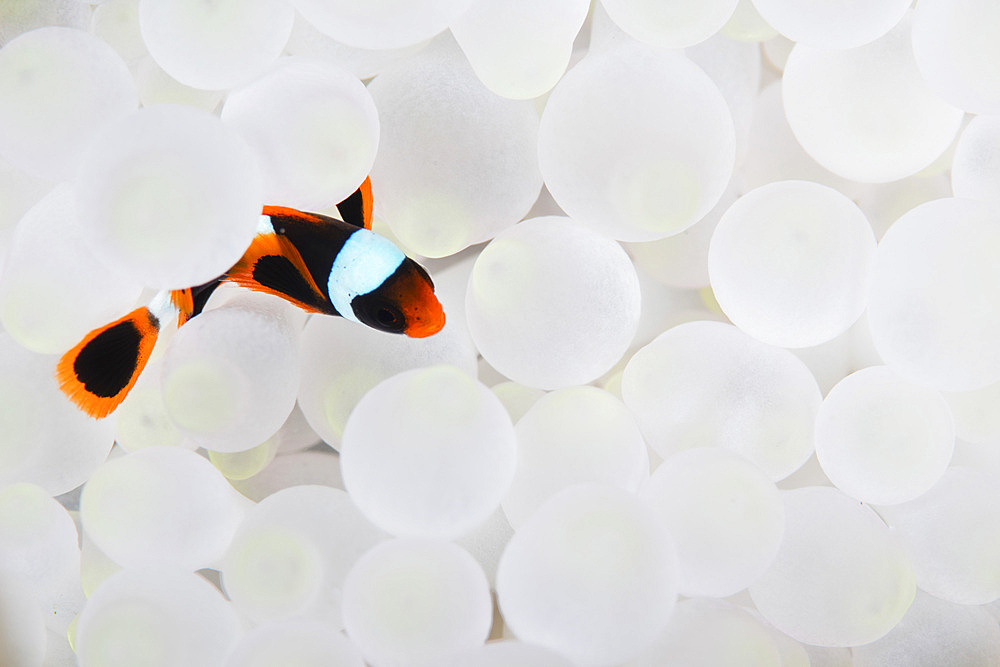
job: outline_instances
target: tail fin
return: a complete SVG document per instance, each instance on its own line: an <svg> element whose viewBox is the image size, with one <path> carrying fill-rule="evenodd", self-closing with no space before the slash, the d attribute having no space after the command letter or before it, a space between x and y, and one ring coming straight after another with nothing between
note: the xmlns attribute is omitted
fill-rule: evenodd
<svg viewBox="0 0 1000 667"><path fill-rule="evenodd" d="M93 418L103 418L115 410L132 388L148 360L159 333L159 322L148 308L142 306L119 319L91 332L77 345L63 356L57 366L56 377L63 392L82 410Z"/></svg>

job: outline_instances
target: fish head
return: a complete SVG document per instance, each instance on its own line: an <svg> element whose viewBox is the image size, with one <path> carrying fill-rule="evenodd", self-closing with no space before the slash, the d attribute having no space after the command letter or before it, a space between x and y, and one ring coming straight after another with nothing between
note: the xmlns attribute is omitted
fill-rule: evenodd
<svg viewBox="0 0 1000 667"><path fill-rule="evenodd" d="M435 294L433 282L425 269L410 258L404 258L395 271L384 280L379 286L367 293L356 296L351 303L353 314L360 322L378 330L391 333L401 333L414 338L424 338L439 332L445 324L445 314L442 306Z"/></svg>

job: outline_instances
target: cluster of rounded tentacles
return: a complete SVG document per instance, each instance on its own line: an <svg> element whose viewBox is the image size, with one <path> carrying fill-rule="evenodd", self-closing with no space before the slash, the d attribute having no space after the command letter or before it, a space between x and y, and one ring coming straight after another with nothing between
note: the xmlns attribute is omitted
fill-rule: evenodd
<svg viewBox="0 0 1000 667"><path fill-rule="evenodd" d="M1000 39L1000 5L994 0L20 0L0 2L0 665L321 666L959 665L1000 664L1000 484ZM417 337L392 336L393 316L343 313L406 254L424 268L447 315ZM399 247L371 267L363 251L382 242L334 243L323 275L310 275L326 248L322 234L282 246L287 230L263 206L338 216L337 205L370 183L375 233ZM56 364L91 332L153 301L153 315L89 348L86 371L133 379L94 389L128 396L108 417L92 419L61 393ZM184 304L170 295L230 274L268 232L273 271L221 285L181 327L159 315ZM118 368L117 343L140 347L145 369Z"/></svg>

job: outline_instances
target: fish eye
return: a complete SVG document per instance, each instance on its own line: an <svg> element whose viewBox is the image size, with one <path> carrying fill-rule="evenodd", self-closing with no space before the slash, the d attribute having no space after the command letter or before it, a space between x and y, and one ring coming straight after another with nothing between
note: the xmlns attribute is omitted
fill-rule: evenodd
<svg viewBox="0 0 1000 667"><path fill-rule="evenodd" d="M379 324L388 327L395 327L399 322L399 318L396 313L388 308L379 308L376 314L376 318Z"/></svg>

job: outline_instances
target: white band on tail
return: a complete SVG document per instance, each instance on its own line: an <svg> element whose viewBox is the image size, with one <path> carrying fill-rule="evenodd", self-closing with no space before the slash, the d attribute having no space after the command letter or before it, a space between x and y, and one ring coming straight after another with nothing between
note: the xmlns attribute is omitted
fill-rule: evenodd
<svg viewBox="0 0 1000 667"><path fill-rule="evenodd" d="M331 269L328 281L328 294L335 308L343 317L358 322L351 306L352 300L357 296L369 293L377 288L396 271L405 258L404 253L390 241L375 233L365 229L359 229L352 233L339 252Z"/></svg>
<svg viewBox="0 0 1000 667"><path fill-rule="evenodd" d="M180 311L171 301L171 290L160 290L147 305L147 308L159 322L161 326L178 315Z"/></svg>

